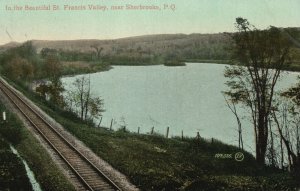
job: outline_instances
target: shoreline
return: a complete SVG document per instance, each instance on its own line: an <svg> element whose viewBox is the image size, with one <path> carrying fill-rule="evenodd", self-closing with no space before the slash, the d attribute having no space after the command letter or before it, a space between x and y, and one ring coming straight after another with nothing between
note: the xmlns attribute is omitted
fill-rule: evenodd
<svg viewBox="0 0 300 191"><path fill-rule="evenodd" d="M83 75L96 73L101 72L106 72L111 70L114 69L114 66L127 66L125 67L134 66L138 67L141 66L160 66L173 67L177 67L179 66L184 67L188 64L190 63L199 64L211 64L228 65L232 65L239 66L230 60L205 60L189 59L191 60L187 60L183 61L184 65L173 65L175 66L166 65L162 63L156 64L152 63L148 64L110 64L110 66L108 69L95 71L87 72L79 72L75 74L70 74L62 75L63 79L65 77L73 77L77 75ZM300 72L300 61L298 62L299 61L295 62L294 62L292 67L287 67L282 70L284 72ZM39 80L41 79L36 79Z"/></svg>

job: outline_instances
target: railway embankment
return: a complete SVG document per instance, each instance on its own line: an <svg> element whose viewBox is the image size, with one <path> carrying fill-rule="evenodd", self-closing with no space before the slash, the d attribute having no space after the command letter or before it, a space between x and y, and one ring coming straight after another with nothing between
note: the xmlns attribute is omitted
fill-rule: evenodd
<svg viewBox="0 0 300 191"><path fill-rule="evenodd" d="M48 152L55 164L63 173L66 178L66 182L70 181L78 190L90 189L88 184L91 184L91 189L103 188L108 190L112 188L97 181L102 178L91 178L95 172L87 171L88 167L92 166L93 169L97 169L103 173L100 177L111 180L110 186L114 184L118 187L111 189L114 190L120 189L125 190L138 190L131 184L130 184L126 177L117 171L107 163L97 156L82 143L66 131L57 123L36 106L29 100L25 98L21 93L16 91L16 95L8 94L8 89L2 86L2 99L10 109L20 117L27 128ZM52 134L50 130L41 130L41 133L38 127L43 128L45 120L47 124L53 127L56 133ZM61 146L63 142L67 142L77 150L70 154L66 147ZM24 105L27 105L35 111L37 115L36 116L24 109ZM82 164L77 161L81 159L88 160L91 164ZM57 140L58 138L53 136L55 134L59 134L64 137L64 140ZM21 97L22 101L24 99L25 104L20 103L20 100L17 100L17 97ZM80 153L84 156L80 156L74 155L74 153ZM79 177L85 177L85 180L79 180L78 182ZM22 147L24 150L32 148L27 145L27 148ZM51 139L59 143L51 143ZM46 133L48 137L40 136ZM3 92L6 92L6 96L3 95ZM42 119L37 119L38 115ZM52 182L53 186L56 182ZM74 171L75 168L78 172ZM10 100L7 98L10 97Z"/></svg>

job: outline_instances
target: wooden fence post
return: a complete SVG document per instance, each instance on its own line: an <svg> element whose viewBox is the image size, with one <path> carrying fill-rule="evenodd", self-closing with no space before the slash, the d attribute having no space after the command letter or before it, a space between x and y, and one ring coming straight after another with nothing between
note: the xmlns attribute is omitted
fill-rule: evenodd
<svg viewBox="0 0 300 191"><path fill-rule="evenodd" d="M168 138L169 132L169 127L167 127L166 138Z"/></svg>
<svg viewBox="0 0 300 191"><path fill-rule="evenodd" d="M151 129L151 135L153 135L154 131L154 125Z"/></svg>
<svg viewBox="0 0 300 191"><path fill-rule="evenodd" d="M183 131L182 129L181 136L182 141L184 139L183 136Z"/></svg>
<svg viewBox="0 0 300 191"><path fill-rule="evenodd" d="M138 127L138 132L137 132L139 135L140 131L140 127Z"/></svg>
<svg viewBox="0 0 300 191"><path fill-rule="evenodd" d="M197 139L200 140L200 134L201 133L197 132Z"/></svg>
<svg viewBox="0 0 300 191"><path fill-rule="evenodd" d="M111 119L110 128L110 132L112 129L113 119Z"/></svg>
<svg viewBox="0 0 300 191"><path fill-rule="evenodd" d="M4 110L3 115L3 121L6 121L6 112Z"/></svg>
<svg viewBox="0 0 300 191"><path fill-rule="evenodd" d="M100 127L102 120L102 115L101 117L98 125L98 129Z"/></svg>

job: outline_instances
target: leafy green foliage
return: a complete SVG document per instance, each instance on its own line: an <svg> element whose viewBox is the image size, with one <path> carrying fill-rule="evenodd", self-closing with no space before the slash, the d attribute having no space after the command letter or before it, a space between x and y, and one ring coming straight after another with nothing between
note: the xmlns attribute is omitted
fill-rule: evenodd
<svg viewBox="0 0 300 191"><path fill-rule="evenodd" d="M96 97L92 94L90 84L90 78L87 78L83 76L82 77L76 78L76 79L72 85L73 85L73 89L70 91L66 93L68 93L66 97L66 106L67 110L68 110L75 113L79 116L81 120L86 121L93 121L94 118L99 118L101 115L103 104L103 100L98 97Z"/></svg>
<svg viewBox="0 0 300 191"><path fill-rule="evenodd" d="M14 80L25 80L26 82L33 79L33 78L40 77L42 72L41 73L41 68L38 63L39 63L38 55L37 54L35 48L32 44L31 42L26 42L20 46L13 48L9 49L5 52L1 54L0 58L1 66L2 70L1 71L4 75Z"/></svg>

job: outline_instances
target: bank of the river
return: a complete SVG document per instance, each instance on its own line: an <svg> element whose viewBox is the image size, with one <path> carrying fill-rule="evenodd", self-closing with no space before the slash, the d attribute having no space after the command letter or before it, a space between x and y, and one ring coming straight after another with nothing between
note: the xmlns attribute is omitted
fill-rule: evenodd
<svg viewBox="0 0 300 191"><path fill-rule="evenodd" d="M188 59L186 60L185 61L185 62L190 63L207 63L227 65L237 65L237 63L232 60L211 60L195 59ZM286 71L300 72L300 61L297 60L292 62L283 69Z"/></svg>
<svg viewBox="0 0 300 191"><path fill-rule="evenodd" d="M17 88L31 99L65 128L92 149L95 153L103 158L112 165L130 178L132 182L143 190L215 190L219 189L226 190L242 190L246 188L249 190L287 190L297 187L297 183L286 173L274 170L264 167L257 166L253 156L234 147L215 140L213 142L202 139L190 138L185 138L182 140L178 137L167 139L159 135L140 135L135 133L123 132L122 130L114 131L110 131L104 127L96 128L81 121L74 115L68 112L63 111L48 103L41 100L26 90L19 87ZM245 158L241 161L235 160L236 152L242 152Z"/></svg>
<svg viewBox="0 0 300 191"><path fill-rule="evenodd" d="M101 62L89 62L81 61L71 62L67 62L63 61L65 62L61 62L62 68L62 75L66 76L73 75L83 74L101 72L107 71L113 68L112 67L110 64Z"/></svg>
<svg viewBox="0 0 300 191"><path fill-rule="evenodd" d="M184 63L207 63L227 65L236 65L237 63L232 60L225 60L205 59L187 59L183 60L177 62L179 63L166 62L148 63L144 64L137 62L87 62L83 61L71 62L62 62L62 72L63 76L69 76L85 74L92 73L110 71L108 70L113 69L114 66L151 66L155 65L176 66L183 66L187 65ZM292 63L284 68L284 70L289 71L291 71L300 72L300 61L293 61Z"/></svg>
<svg viewBox="0 0 300 191"><path fill-rule="evenodd" d="M21 156L27 163L29 167L33 172L43 191L48 191L75 190L73 186L54 163L44 147L42 147L38 141L23 125L13 113L8 112L8 111L1 102L0 105L0 111L7 111L7 122L5 126L1 125L0 132L0 136L8 141L13 144ZM12 153L8 151L9 155L2 155L2 153L0 158L7 156L6 160L10 161L9 165L10 164L18 164L14 167L17 174L12 174L8 180L13 184L18 185L15 190L19 190L24 187L23 190L27 190L27 184L22 185L18 184L18 178L24 174L26 174L23 164L20 160L15 160L16 156ZM2 173L0 176L6 178ZM19 164L23 166L19 168Z"/></svg>

